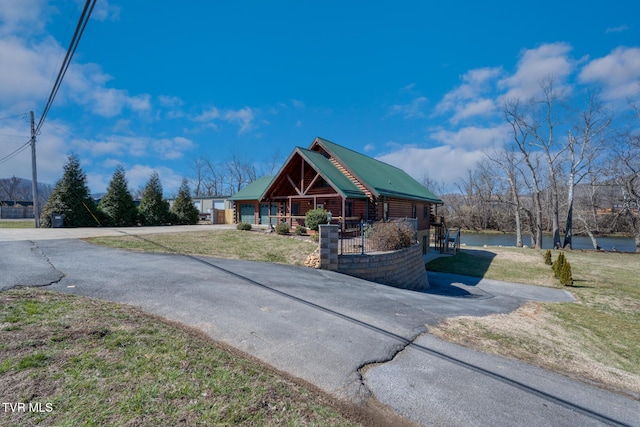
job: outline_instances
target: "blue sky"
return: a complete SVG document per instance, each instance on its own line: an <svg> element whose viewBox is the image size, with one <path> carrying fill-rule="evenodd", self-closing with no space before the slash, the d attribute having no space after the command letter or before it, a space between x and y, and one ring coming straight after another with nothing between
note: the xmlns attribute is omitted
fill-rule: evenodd
<svg viewBox="0 0 640 427"><path fill-rule="evenodd" d="M353 1L349 2L249 1L152 1L99 0L68 73L38 138L38 181L53 184L61 176L67 153L78 153L93 192L104 191L118 162L124 166L132 189L144 185L153 169L158 171L168 195L176 190L182 177L190 177L195 159L203 157L216 162L237 156L263 170L275 155L284 161L295 146L307 147L317 135L402 168L418 179L425 174L448 185L463 177L488 148L509 138L500 108L505 99L526 99L534 94L541 80L552 75L557 85L575 94L592 84L602 88L603 98L617 111L624 112L629 97L637 96L640 78L640 5L634 0L599 2L566 1L510 2ZM84 3L78 0L0 0L0 159L29 140L29 125L21 116L31 110L40 116ZM30 177L30 149L0 165L0 177Z"/></svg>

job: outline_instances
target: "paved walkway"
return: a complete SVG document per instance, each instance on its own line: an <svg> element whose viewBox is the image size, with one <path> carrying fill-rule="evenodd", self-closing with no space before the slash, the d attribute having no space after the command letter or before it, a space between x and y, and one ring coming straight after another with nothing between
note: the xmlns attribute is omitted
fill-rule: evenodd
<svg viewBox="0 0 640 427"><path fill-rule="evenodd" d="M135 305L149 312L199 328L210 336L253 355L277 368L315 384L335 396L360 401L373 396L406 417L424 425L486 425L569 426L621 425L640 426L640 402L582 384L522 363L473 351L441 341L428 334L427 326L450 316L463 315L483 315L511 311L527 301L573 301L572 295L562 290L443 275L429 275L434 289L428 293L405 291L330 272L283 265L165 254L135 253L95 246L75 239L53 240L21 240L13 237L13 241L0 242L0 288L6 288L18 284L48 285L50 289ZM84 234L80 229L64 231Z"/></svg>

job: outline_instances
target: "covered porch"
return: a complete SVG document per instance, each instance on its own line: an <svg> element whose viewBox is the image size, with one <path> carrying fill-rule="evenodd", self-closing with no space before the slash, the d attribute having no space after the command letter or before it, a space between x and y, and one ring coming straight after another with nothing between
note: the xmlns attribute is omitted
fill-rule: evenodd
<svg viewBox="0 0 640 427"><path fill-rule="evenodd" d="M291 228L298 226L305 226L305 214L312 209L323 209L331 213L332 223L339 224L345 227L351 222L369 221L370 201L367 195L339 171L335 164L321 153L307 150L297 147L293 153L262 195L261 202L271 206L277 206L275 215L270 212L268 219L269 223L288 223Z"/></svg>

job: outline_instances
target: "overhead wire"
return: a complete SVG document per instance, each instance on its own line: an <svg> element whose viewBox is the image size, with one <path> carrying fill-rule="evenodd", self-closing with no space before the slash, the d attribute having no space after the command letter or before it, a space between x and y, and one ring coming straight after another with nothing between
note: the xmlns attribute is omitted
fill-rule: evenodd
<svg viewBox="0 0 640 427"><path fill-rule="evenodd" d="M8 161L13 158L19 154L27 148L28 148L31 142L30 138L26 143L22 145L15 150L9 154L4 156L5 157L0 158L0 164L2 164Z"/></svg>
<svg viewBox="0 0 640 427"><path fill-rule="evenodd" d="M58 73L57 77L39 120L35 128L35 135L39 134L41 128L52 105L76 50L85 28L88 22L97 0L86 0L84 7L77 24L71 41L68 48L63 62ZM26 149L32 142L30 138L26 143L22 145L12 152L0 158L0 164L3 164L16 156ZM4 117L0 119L7 119L24 116L24 114L14 116Z"/></svg>
<svg viewBox="0 0 640 427"><path fill-rule="evenodd" d="M88 22L97 0L86 0L85 5L82 12L60 69L49 97L38 122L35 128L35 133L38 134L52 105L76 50L85 28Z"/></svg>

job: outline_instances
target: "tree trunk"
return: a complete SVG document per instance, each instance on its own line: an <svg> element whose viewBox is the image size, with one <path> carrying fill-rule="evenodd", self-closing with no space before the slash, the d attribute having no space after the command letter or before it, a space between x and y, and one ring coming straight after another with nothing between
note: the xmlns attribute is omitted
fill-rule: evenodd
<svg viewBox="0 0 640 427"><path fill-rule="evenodd" d="M589 230L587 229L586 231L590 239L591 239L592 245L595 250L599 250L601 249L599 245L598 244L597 239L593 233Z"/></svg>
<svg viewBox="0 0 640 427"><path fill-rule="evenodd" d="M570 173L568 187L568 197L567 195L568 202L567 219L566 217L565 230L564 243L563 245L564 249L572 249L573 210L574 198L574 189L575 185L574 182L575 181L573 173Z"/></svg>
<svg viewBox="0 0 640 427"><path fill-rule="evenodd" d="M535 214L536 218L535 234L536 232L535 247L532 242L532 245L537 249L542 249L543 229L543 211L542 207L541 196L539 192L536 192L535 194L536 212Z"/></svg>
<svg viewBox="0 0 640 427"><path fill-rule="evenodd" d="M520 215L520 211L519 207L518 207L515 212L515 217L516 239L516 247L521 248L523 247L522 232L521 220Z"/></svg>

